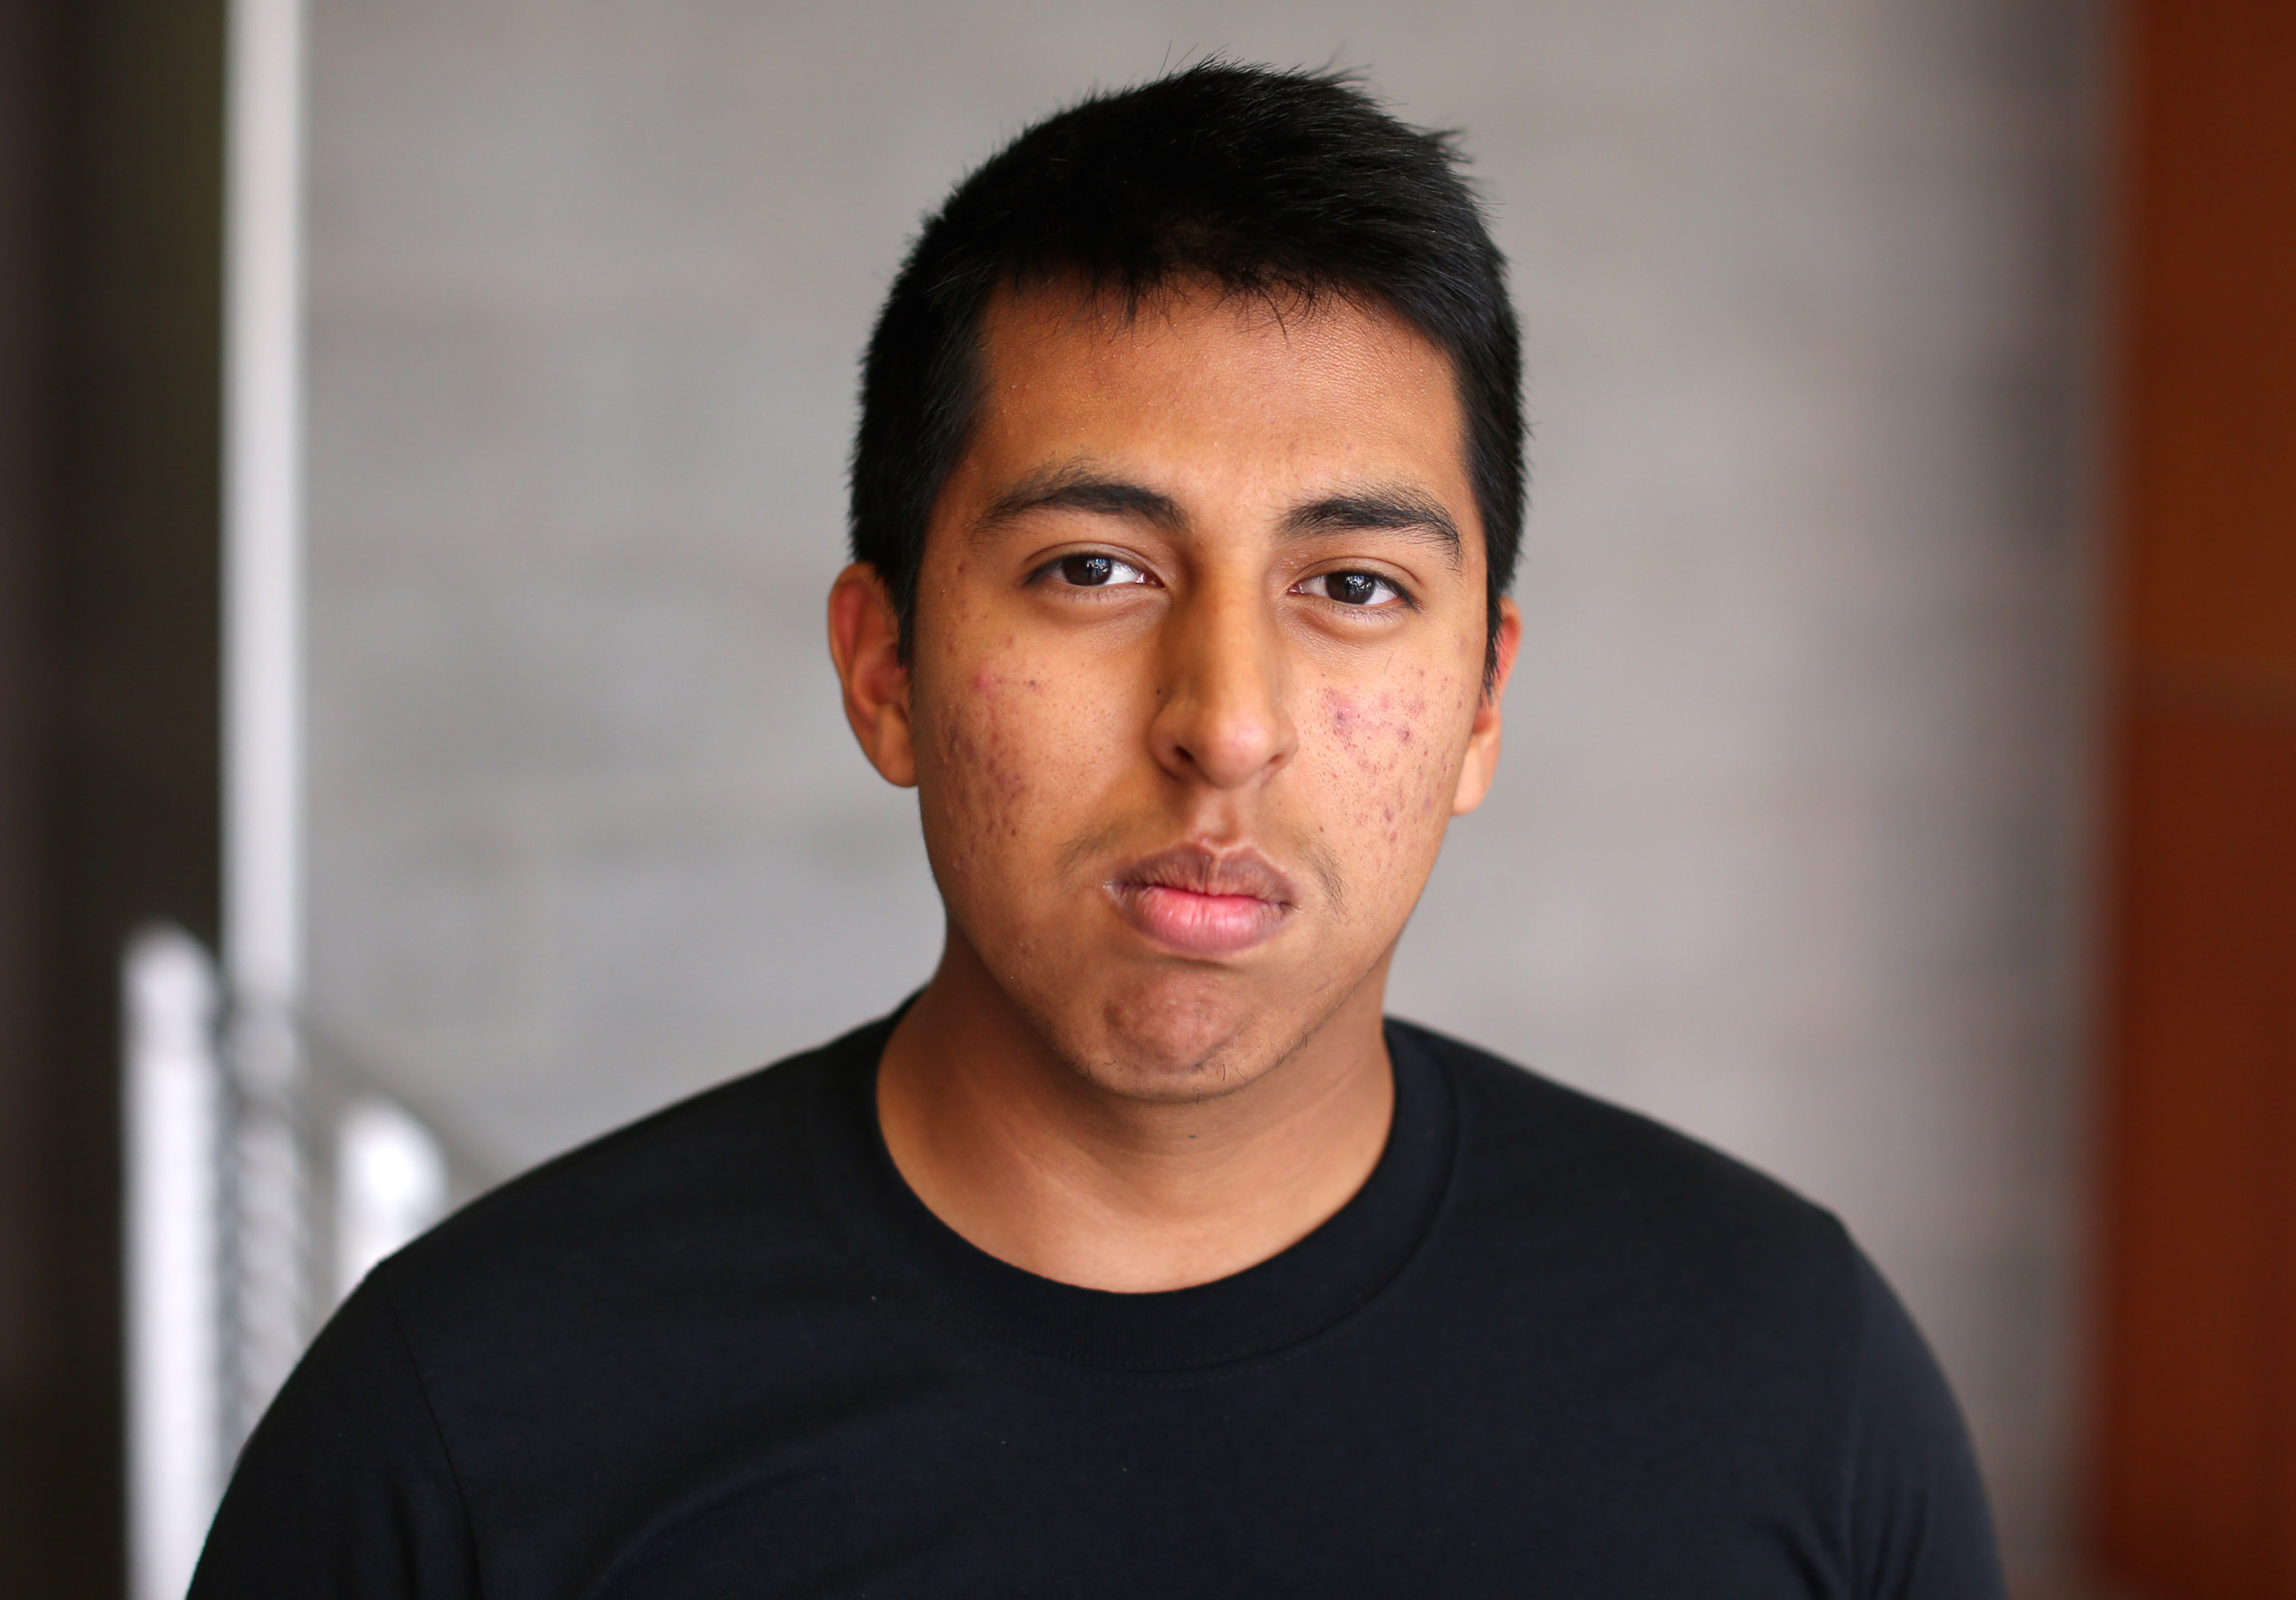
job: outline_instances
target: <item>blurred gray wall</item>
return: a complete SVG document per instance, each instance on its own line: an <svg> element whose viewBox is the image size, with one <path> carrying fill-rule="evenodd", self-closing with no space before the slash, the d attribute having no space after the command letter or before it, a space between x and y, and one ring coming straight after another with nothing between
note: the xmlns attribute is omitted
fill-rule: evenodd
<svg viewBox="0 0 2296 1600"><path fill-rule="evenodd" d="M955 177L1033 115L1212 47L1284 63L1360 62L1407 117L1465 128L1528 320L1536 487L1521 595L1528 623L1499 792L1456 832L1398 964L1393 1005L1715 1139L1841 1210L1909 1297L1970 1407L2018 1566L2046 1569L2062 1538L2074 1233L2089 535L2081 491L2097 20L2079 0L1562 0L1403 4L759 4L751 0L315 0L311 695L315 1024L503 1170L885 1009L929 972L939 927L908 797L878 783L845 733L822 642L857 349L907 234Z"/></svg>

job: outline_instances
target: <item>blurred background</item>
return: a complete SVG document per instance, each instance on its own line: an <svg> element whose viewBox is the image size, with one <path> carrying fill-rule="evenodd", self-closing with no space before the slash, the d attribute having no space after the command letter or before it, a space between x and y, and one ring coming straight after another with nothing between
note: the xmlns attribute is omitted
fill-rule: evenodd
<svg viewBox="0 0 2296 1600"><path fill-rule="evenodd" d="M821 599L842 558L842 470L867 324L921 216L1029 119L1221 50L1279 63L1357 65L1402 116L1464 130L1529 338L1533 501L1508 743L1493 801L1457 825L1398 958L1390 1008L1651 1112L1758 1163L1837 1210L1877 1257L1937 1345L1970 1416L2025 1596L2296 1596L2296 19L2279 0L1427 0L1415 4L782 4L750 0L5 0L0 4L0 1589L106 1596L139 1549L195 1535L235 1435L346 1280L439 1207L650 1107L804 1046L897 1003L929 973L938 907L906 794L882 785L851 746L822 644ZM167 1559L132 1569L139 1596L167 1592Z"/></svg>

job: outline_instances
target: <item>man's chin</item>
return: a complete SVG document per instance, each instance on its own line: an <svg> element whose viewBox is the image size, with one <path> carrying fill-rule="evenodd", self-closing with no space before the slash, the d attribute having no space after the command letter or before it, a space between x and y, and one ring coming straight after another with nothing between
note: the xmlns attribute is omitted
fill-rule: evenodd
<svg viewBox="0 0 2296 1600"><path fill-rule="evenodd" d="M1303 972L1267 947L1226 961L1186 961L1144 948L1137 934L1120 924L1070 931L1065 940L1040 934L1027 943L1064 954L1057 962L1029 963L1008 947L984 963L964 943L964 969L1002 991L1002 999L1069 1071L1103 1094L1145 1104L1189 1104L1218 1098L1246 1089L1306 1045L1361 982L1320 966Z"/></svg>
<svg viewBox="0 0 2296 1600"><path fill-rule="evenodd" d="M1104 1092L1147 1103L1185 1104L1218 1097L1246 1088L1292 1052L1313 1023L1250 986L1194 975L1145 983L1136 991L1103 997L1095 1015L1077 1017L1076 1032L1090 1037L1070 1038L1062 1052L1079 1072Z"/></svg>
<svg viewBox="0 0 2296 1600"><path fill-rule="evenodd" d="M1239 1056L1220 1055L1193 1060L1150 1057L1136 1054L1115 1059L1103 1058L1082 1066L1083 1074L1104 1095L1144 1104L1192 1104L1219 1099L1248 1087L1265 1072L1269 1063Z"/></svg>

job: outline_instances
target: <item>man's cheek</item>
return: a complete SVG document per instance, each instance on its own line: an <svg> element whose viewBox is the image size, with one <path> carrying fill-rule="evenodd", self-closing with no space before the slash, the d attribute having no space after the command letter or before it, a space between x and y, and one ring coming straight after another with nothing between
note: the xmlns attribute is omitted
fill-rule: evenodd
<svg viewBox="0 0 2296 1600"><path fill-rule="evenodd" d="M931 724L932 766L953 855L971 859L977 852L1017 844L1048 818L1038 816L1047 804L1056 804L1079 775L1080 710L1053 692L1048 673L1000 663L977 667L967 672Z"/></svg>
<svg viewBox="0 0 2296 1600"><path fill-rule="evenodd" d="M994 707L975 695L965 695L941 709L930 726L931 804L938 820L947 868L968 878L1004 844L1016 838L1030 787L1025 767L1018 759L1012 731L995 712Z"/></svg>
<svg viewBox="0 0 2296 1600"><path fill-rule="evenodd" d="M1427 693L1422 674L1406 686L1385 685L1357 692L1330 686L1323 690L1315 726L1325 749L1324 762L1335 788L1345 791L1352 832L1361 838L1375 839L1390 857L1415 851L1422 837L1447 809L1447 788L1456 767L1443 716L1450 697Z"/></svg>

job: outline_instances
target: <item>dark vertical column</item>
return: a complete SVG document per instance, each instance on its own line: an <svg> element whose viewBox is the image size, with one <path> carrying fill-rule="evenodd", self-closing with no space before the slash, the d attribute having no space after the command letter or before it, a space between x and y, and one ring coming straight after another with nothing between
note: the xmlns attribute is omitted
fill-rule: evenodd
<svg viewBox="0 0 2296 1600"><path fill-rule="evenodd" d="M62 138L60 6L50 0L0 0L0 1552L37 1551L36 1417L60 1354L53 1283L60 1203L48 1142L58 1087L52 987L57 898L53 857L56 659L54 562L60 547L60 225L57 182Z"/></svg>
<svg viewBox="0 0 2296 1600"><path fill-rule="evenodd" d="M2282 0L2141 0L2130 8L2125 341L2120 378L2122 463L2117 792L2100 1375L2099 1547L2111 1574L2168 1600L2296 1597L2296 10Z"/></svg>
<svg viewBox="0 0 2296 1600"><path fill-rule="evenodd" d="M144 918L168 916L212 939L218 914L220 265L224 66L223 0L0 0L0 1114L6 1121L0 1195L0 1585L12 1594L103 1596L123 1585L117 965L123 937Z"/></svg>

